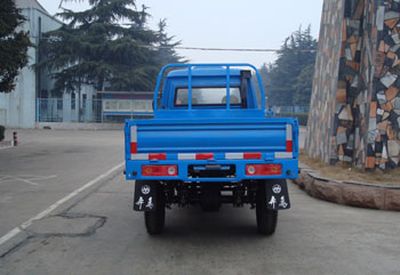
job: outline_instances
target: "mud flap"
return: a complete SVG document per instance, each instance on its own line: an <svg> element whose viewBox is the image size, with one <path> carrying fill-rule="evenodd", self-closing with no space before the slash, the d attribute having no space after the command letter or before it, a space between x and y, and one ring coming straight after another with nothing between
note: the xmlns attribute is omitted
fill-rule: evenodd
<svg viewBox="0 0 400 275"><path fill-rule="evenodd" d="M156 199L157 195L156 185L153 183L140 182L136 181L135 186L134 200L133 204L133 208L135 211L148 212L155 211L157 202Z"/></svg>
<svg viewBox="0 0 400 275"><path fill-rule="evenodd" d="M282 181L275 183L266 185L266 196L267 208L273 210L286 210L291 208L290 200L289 198L288 189L286 181Z"/></svg>

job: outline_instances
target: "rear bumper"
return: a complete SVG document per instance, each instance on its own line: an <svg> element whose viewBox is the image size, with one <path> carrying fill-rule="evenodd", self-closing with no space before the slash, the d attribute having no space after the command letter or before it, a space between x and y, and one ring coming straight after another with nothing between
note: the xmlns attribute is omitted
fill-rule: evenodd
<svg viewBox="0 0 400 275"><path fill-rule="evenodd" d="M186 160L164 160L166 161L130 160L126 160L126 180L150 180L167 181L200 182L238 182L246 180L287 179L296 179L298 176L298 159L280 159L272 161L258 160ZM188 168L192 165L234 165L236 169L235 175L231 177L195 178L189 176ZM249 164L280 164L282 167L282 174L278 175L258 176L250 176L246 175L245 168ZM165 176L161 177L153 177L143 176L141 172L143 165L176 165L178 168L178 175L169 177Z"/></svg>

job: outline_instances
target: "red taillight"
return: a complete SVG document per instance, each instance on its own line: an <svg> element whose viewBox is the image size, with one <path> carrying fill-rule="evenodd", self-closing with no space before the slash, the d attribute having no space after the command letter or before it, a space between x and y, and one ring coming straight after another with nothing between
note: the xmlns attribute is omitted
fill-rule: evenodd
<svg viewBox="0 0 400 275"><path fill-rule="evenodd" d="M262 154L260 153L244 153L243 156L244 159L260 159L262 158Z"/></svg>
<svg viewBox="0 0 400 275"><path fill-rule="evenodd" d="M163 176L177 176L178 174L178 167L175 165L146 165L142 166L142 176L150 176L154 177Z"/></svg>
<svg viewBox="0 0 400 275"><path fill-rule="evenodd" d="M287 124L286 129L286 152L293 152L293 137L292 126L291 124Z"/></svg>
<svg viewBox="0 0 400 275"><path fill-rule="evenodd" d="M130 150L131 154L133 154L137 153L137 143L135 142L131 142L130 145Z"/></svg>
<svg viewBox="0 0 400 275"><path fill-rule="evenodd" d="M293 152L293 142L292 140L288 140L287 142L286 140L286 152Z"/></svg>
<svg viewBox="0 0 400 275"><path fill-rule="evenodd" d="M165 160L167 159L167 155L164 153L155 153L153 154L149 154L149 160Z"/></svg>
<svg viewBox="0 0 400 275"><path fill-rule="evenodd" d="M254 176L273 175L281 175L282 173L282 166L279 164L249 164L251 165L246 165L246 175L249 176Z"/></svg>
<svg viewBox="0 0 400 275"><path fill-rule="evenodd" d="M214 154L212 153L199 153L197 154L196 155L196 160L209 160L214 158Z"/></svg>

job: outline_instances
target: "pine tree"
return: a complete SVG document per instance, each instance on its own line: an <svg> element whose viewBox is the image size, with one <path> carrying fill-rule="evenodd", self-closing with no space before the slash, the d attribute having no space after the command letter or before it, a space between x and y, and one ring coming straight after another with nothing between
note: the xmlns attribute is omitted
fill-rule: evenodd
<svg viewBox="0 0 400 275"><path fill-rule="evenodd" d="M25 20L25 18L20 14L20 10L17 9L13 0L3 0L0 6L0 92L7 93L12 92L15 87L15 80L20 70L27 65L28 61L27 51L29 46L31 45L28 33L18 29Z"/></svg>
<svg viewBox="0 0 400 275"><path fill-rule="evenodd" d="M313 69L316 56L317 42L312 36L310 27L303 31L301 26L298 31L294 32L291 36L287 38L278 53L278 58L270 70L271 84L270 100L273 105L278 105L285 106L307 104L311 94Z"/></svg>
<svg viewBox="0 0 400 275"><path fill-rule="evenodd" d="M265 91L267 99L267 104L269 108L270 105L270 94L271 80L270 76L271 66L273 65L268 65L264 63L259 70L261 76Z"/></svg>
<svg viewBox="0 0 400 275"><path fill-rule="evenodd" d="M165 23L160 31L153 31L146 26L149 15L145 6L137 8L134 0L89 0L91 7L87 10L80 12L65 10L58 15L67 23L57 30L47 34L47 39L43 41L41 48L45 58L44 65L58 72L54 76L56 80L56 89L60 91L79 91L82 84L92 85L98 90L110 90L139 91L152 89L156 75L160 67L165 62L175 58L173 47L178 44L171 42L172 38L167 36L165 29ZM161 59L160 55L162 50L157 48L157 44L169 46Z"/></svg>
<svg viewBox="0 0 400 275"><path fill-rule="evenodd" d="M165 19L159 20L157 36L158 34L158 43L157 43L159 48L158 57L159 62L163 65L171 63L175 63L186 62L183 58L176 53L175 47L179 46L181 43L181 41L176 41L175 43L175 37L173 36L169 36L166 31L167 27L167 23Z"/></svg>
<svg viewBox="0 0 400 275"><path fill-rule="evenodd" d="M315 67L314 63L311 63L303 68L298 76L297 75L296 82L294 88L293 104L296 105L303 106L307 106L310 104L311 98L312 88L312 84L314 73L314 67Z"/></svg>

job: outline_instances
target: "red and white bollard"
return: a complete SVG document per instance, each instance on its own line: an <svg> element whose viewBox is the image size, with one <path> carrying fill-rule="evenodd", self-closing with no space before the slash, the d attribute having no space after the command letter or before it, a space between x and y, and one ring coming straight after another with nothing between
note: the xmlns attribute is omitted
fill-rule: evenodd
<svg viewBox="0 0 400 275"><path fill-rule="evenodd" d="M17 132L13 132L13 146L17 146L18 145L18 141Z"/></svg>

